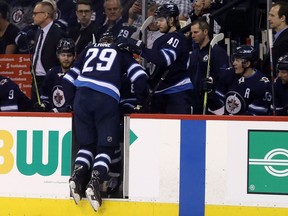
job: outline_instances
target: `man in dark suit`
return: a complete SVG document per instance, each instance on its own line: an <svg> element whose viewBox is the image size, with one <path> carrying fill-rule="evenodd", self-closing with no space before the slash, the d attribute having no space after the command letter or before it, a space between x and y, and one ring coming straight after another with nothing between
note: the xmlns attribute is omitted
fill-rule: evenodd
<svg viewBox="0 0 288 216"><path fill-rule="evenodd" d="M288 3L286 2L280 1L273 4L269 12L268 20L271 28L276 32L274 39L272 51L273 67L273 73L274 79L276 76L276 65L279 58L280 57L287 53L288 53ZM272 78L271 75L270 58L270 54L269 52L265 59L264 58L262 71L266 77Z"/></svg>
<svg viewBox="0 0 288 216"><path fill-rule="evenodd" d="M106 17L106 20L103 25L98 31L96 37L96 38L97 43L105 32L111 32L114 37L116 38L123 27L123 23L127 21L122 18L122 8L120 0L106 0L104 3L104 9Z"/></svg>
<svg viewBox="0 0 288 216"><path fill-rule="evenodd" d="M39 94L41 94L41 90L44 79L48 70L59 63L56 55L56 51L57 45L60 39L66 36L65 32L63 32L61 28L53 22L55 18L56 14L56 10L55 6L48 1L43 1L37 3L34 8L33 12L33 16L34 24L40 27L36 34L32 68L34 75L32 84L31 99L35 104L38 100ZM36 83L34 79L34 78L36 78Z"/></svg>

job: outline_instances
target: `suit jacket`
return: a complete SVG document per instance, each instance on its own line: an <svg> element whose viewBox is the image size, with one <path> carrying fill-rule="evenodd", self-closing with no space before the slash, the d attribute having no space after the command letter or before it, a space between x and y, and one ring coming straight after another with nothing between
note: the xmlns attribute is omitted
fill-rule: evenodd
<svg viewBox="0 0 288 216"><path fill-rule="evenodd" d="M60 39L67 36L66 33L56 24L54 22L48 32L43 44L42 51L40 59L44 68L46 72L47 73L49 69L59 64L59 62L56 53L58 43ZM39 29L36 34L35 46L34 49L36 48L36 45L38 41L41 30Z"/></svg>
<svg viewBox="0 0 288 216"><path fill-rule="evenodd" d="M276 76L276 66L279 58L285 54L287 54L288 52L288 28L282 32L274 42L273 45L272 51L273 67L273 72L275 78ZM270 78L271 80L270 61L270 50L267 56L266 55L263 61L262 71L266 77Z"/></svg>

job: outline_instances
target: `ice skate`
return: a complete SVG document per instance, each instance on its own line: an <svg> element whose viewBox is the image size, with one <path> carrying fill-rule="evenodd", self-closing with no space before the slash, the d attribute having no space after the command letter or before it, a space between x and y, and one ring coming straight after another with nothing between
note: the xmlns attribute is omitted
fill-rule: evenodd
<svg viewBox="0 0 288 216"><path fill-rule="evenodd" d="M79 179L79 173L83 168L84 167L80 165L76 165L71 176L69 180L69 183L70 191L76 205L78 205L80 201L82 198L82 188L81 183Z"/></svg>
<svg viewBox="0 0 288 216"><path fill-rule="evenodd" d="M95 170L92 171L91 179L87 185L86 194L86 196L89 202L94 210L94 211L98 211L98 210L102 203L102 200L100 192L99 174L99 172Z"/></svg>

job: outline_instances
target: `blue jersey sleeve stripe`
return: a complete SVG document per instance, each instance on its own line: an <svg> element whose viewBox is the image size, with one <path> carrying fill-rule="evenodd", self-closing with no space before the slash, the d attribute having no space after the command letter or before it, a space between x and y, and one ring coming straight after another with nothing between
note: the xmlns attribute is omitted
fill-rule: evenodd
<svg viewBox="0 0 288 216"><path fill-rule="evenodd" d="M128 75L132 72L134 68L138 67L138 65L136 64L132 64L128 69Z"/></svg>
<svg viewBox="0 0 288 216"><path fill-rule="evenodd" d="M169 54L168 55L173 57L173 61L175 61L177 57L176 52L174 50L168 49L163 49L165 53Z"/></svg>
<svg viewBox="0 0 288 216"><path fill-rule="evenodd" d="M279 107L275 106L277 112L278 111L285 109L284 108L282 105L281 107L277 106ZM270 108L273 109L273 104L272 105L271 103Z"/></svg>
<svg viewBox="0 0 288 216"><path fill-rule="evenodd" d="M163 53L163 54L166 61L168 67L171 63L171 60L169 56L170 55L166 55L168 54L163 50L160 51Z"/></svg>
<svg viewBox="0 0 288 216"><path fill-rule="evenodd" d="M67 74L62 78L68 81L70 83L74 85L75 79L76 78L74 78L69 74Z"/></svg>
<svg viewBox="0 0 288 216"><path fill-rule="evenodd" d="M250 108L248 109L253 110L259 113L263 113L263 114L267 113L268 109L268 108L263 107L254 105L255 104L251 104L247 106Z"/></svg>
<svg viewBox="0 0 288 216"><path fill-rule="evenodd" d="M190 79L188 78L185 79L179 82L174 85L169 87L155 92L157 94L159 93L164 94L168 94L175 93L191 89L193 89L193 85Z"/></svg>
<svg viewBox="0 0 288 216"><path fill-rule="evenodd" d="M224 99L225 97L225 95L221 92L217 90L215 92L216 96L217 94L220 98Z"/></svg>
<svg viewBox="0 0 288 216"><path fill-rule="evenodd" d="M130 82L135 82L136 79L141 76L146 75L144 76L148 75L144 72L146 71L140 70L137 71L132 75L130 79L132 81Z"/></svg>
<svg viewBox="0 0 288 216"><path fill-rule="evenodd" d="M76 73L78 76L80 74L80 70L78 68L74 67L72 67L71 70L72 71Z"/></svg>
<svg viewBox="0 0 288 216"><path fill-rule="evenodd" d="M132 64L128 69L128 77L130 74L131 73L135 70L139 70L139 69L143 70L143 68L138 64Z"/></svg>
<svg viewBox="0 0 288 216"><path fill-rule="evenodd" d="M120 93L118 88L113 85L106 82L97 81L92 79L87 78L80 75L77 79L78 80L81 82L86 82L93 83L95 85L99 86L104 87L111 90L117 94L119 97L120 95Z"/></svg>
<svg viewBox="0 0 288 216"><path fill-rule="evenodd" d="M8 106L1 106L0 109L2 111L18 111L18 105L12 105Z"/></svg>
<svg viewBox="0 0 288 216"><path fill-rule="evenodd" d="M40 98L42 100L49 100L49 97L45 95L41 95Z"/></svg>
<svg viewBox="0 0 288 216"><path fill-rule="evenodd" d="M102 86L97 85L91 82L82 82L77 79L76 82L76 86L79 87L86 87L92 89L96 91L101 92L112 97L113 98L119 103L120 97L121 96L110 89Z"/></svg>

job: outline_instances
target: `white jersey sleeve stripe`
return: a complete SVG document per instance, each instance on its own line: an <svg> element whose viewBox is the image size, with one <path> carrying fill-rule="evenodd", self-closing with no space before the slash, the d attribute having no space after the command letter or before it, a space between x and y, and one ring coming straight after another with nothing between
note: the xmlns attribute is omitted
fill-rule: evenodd
<svg viewBox="0 0 288 216"><path fill-rule="evenodd" d="M132 81L130 82L133 82L139 77L143 75L148 75L144 72L146 71L140 70L139 70L135 72L133 76L132 76L130 80Z"/></svg>

